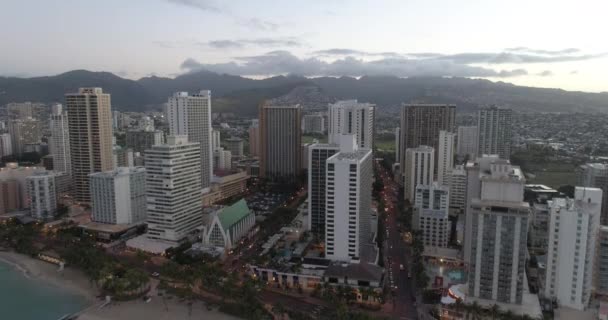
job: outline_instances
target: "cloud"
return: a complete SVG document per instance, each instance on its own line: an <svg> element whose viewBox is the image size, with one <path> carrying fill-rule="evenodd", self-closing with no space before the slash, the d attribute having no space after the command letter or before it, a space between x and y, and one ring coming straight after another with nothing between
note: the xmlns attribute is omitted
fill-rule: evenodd
<svg viewBox="0 0 608 320"><path fill-rule="evenodd" d="M245 27L252 29L263 31L276 31L279 27L279 25L275 23L269 21L263 20L256 18L248 18L250 19L241 20L237 21L238 24Z"/></svg>
<svg viewBox="0 0 608 320"><path fill-rule="evenodd" d="M578 70L574 70L569 73L571 75L575 75L579 73L579 71Z"/></svg>
<svg viewBox="0 0 608 320"><path fill-rule="evenodd" d="M502 52L498 53L464 53L449 55L442 55L433 59L450 60L457 63L468 64L479 63L492 64L513 64L550 63L591 60L608 56L608 53L576 55L550 55L526 54L507 52Z"/></svg>
<svg viewBox="0 0 608 320"><path fill-rule="evenodd" d="M201 70L238 75L250 75L266 76L284 74L296 74L304 76L396 76L401 77L424 76L484 77L514 77L528 74L526 70L521 69L496 71L488 68L459 64L449 60L394 58L383 58L372 61L366 61L349 56L329 62L323 61L315 57L307 58L300 58L287 51L278 50L261 55L238 57L233 61L225 63L211 64L202 63L190 58L182 63L181 68L188 72Z"/></svg>
<svg viewBox="0 0 608 320"><path fill-rule="evenodd" d="M199 44L208 46L217 49L226 49L241 48L247 46L254 46L267 48L286 47L299 47L303 45L301 41L294 37L289 37L287 38L261 38L251 39L229 40L216 40L210 41L206 43L199 43Z"/></svg>
<svg viewBox="0 0 608 320"><path fill-rule="evenodd" d="M545 70L537 74L537 76L545 77L552 76L555 74L551 71L549 70Z"/></svg>
<svg viewBox="0 0 608 320"><path fill-rule="evenodd" d="M168 2L193 8L205 11L218 13L223 11L220 8L214 0L167 0Z"/></svg>
<svg viewBox="0 0 608 320"><path fill-rule="evenodd" d="M558 50L547 50L535 49L531 49L527 47L516 47L514 48L509 48L505 49L505 51L516 52L523 52L536 54L549 55L556 55L571 54L580 52L580 49L574 48L569 48Z"/></svg>

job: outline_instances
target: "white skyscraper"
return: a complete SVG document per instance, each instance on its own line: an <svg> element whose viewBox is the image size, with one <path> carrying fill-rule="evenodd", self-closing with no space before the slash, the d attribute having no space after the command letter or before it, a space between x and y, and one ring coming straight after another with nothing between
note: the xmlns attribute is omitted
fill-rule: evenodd
<svg viewBox="0 0 608 320"><path fill-rule="evenodd" d="M445 185L449 186L450 194L450 207L455 209L464 210L466 203L467 181L467 174L465 170L463 165L457 165L450 171L446 177L445 181Z"/></svg>
<svg viewBox="0 0 608 320"><path fill-rule="evenodd" d="M51 136L49 139L49 151L53 158L53 169L59 172L63 172L70 176L71 173L69 131L67 114L65 112L61 104L54 104L52 108L50 119L50 126Z"/></svg>
<svg viewBox="0 0 608 320"><path fill-rule="evenodd" d="M225 150L221 147L220 148L214 151L213 153L214 165L214 169L225 170L230 170L232 166L232 155L231 151Z"/></svg>
<svg viewBox="0 0 608 320"><path fill-rule="evenodd" d="M221 146L221 132L218 130L212 130L212 150L214 151L218 150Z"/></svg>
<svg viewBox="0 0 608 320"><path fill-rule="evenodd" d="M339 135L351 134L356 136L358 146L361 148L373 149L375 114L375 105L367 103L360 103L356 100L339 101L334 104L330 104L328 109L329 115L329 124L328 131L329 143L338 143L340 139Z"/></svg>
<svg viewBox="0 0 608 320"><path fill-rule="evenodd" d="M371 242L371 187L373 176L373 164L372 153L371 149L358 149L354 135L341 135L340 151L326 160L326 216L325 223L326 257L332 260L347 261L360 259L364 253L364 247Z"/></svg>
<svg viewBox="0 0 608 320"><path fill-rule="evenodd" d="M546 297L556 298L559 305L583 311L589 304L593 288L594 266L600 221L602 194L602 190L597 188L576 187L574 199L555 198L548 202L550 210L549 244L546 269L545 292Z"/></svg>
<svg viewBox="0 0 608 320"><path fill-rule="evenodd" d="M430 185L419 185L416 187L415 214L415 228L422 231L424 245L434 247L447 247L450 235L449 208L449 187L440 185L436 182Z"/></svg>
<svg viewBox="0 0 608 320"><path fill-rule="evenodd" d="M415 200L415 194L416 186L421 185L429 185L433 183L434 167L435 162L434 157L435 149L428 146L419 146L421 147L406 149L405 154L405 168L401 168L405 178L404 185L404 199L410 201L412 204Z"/></svg>
<svg viewBox="0 0 608 320"><path fill-rule="evenodd" d="M0 134L0 157L3 157L12 155L13 153L12 147L11 138L10 134L6 133L2 134Z"/></svg>
<svg viewBox="0 0 608 320"><path fill-rule="evenodd" d="M44 171L42 172L37 172L32 175L25 178L27 194L30 201L30 213L33 218L40 219L49 219L54 217L57 212L57 194L58 192L55 177L58 175L51 171Z"/></svg>
<svg viewBox="0 0 608 320"><path fill-rule="evenodd" d="M395 158L397 162L399 161L400 157L400 128L398 127L396 128L395 129L395 134L394 132L395 138Z"/></svg>
<svg viewBox="0 0 608 320"><path fill-rule="evenodd" d="M469 296L477 298L512 304L521 304L526 279L525 272L527 249L527 235L530 210L529 204L523 200L525 180L523 173L519 167L511 165L508 160L496 159L489 161L484 161L478 171L477 177L480 191L477 195L472 196L466 214L469 225L465 226L465 237L470 237L470 260L466 261L469 267Z"/></svg>
<svg viewBox="0 0 608 320"><path fill-rule="evenodd" d="M90 175L90 179L92 206L92 213L91 217L92 221L109 224L130 224L144 222L146 219L146 190L145 169L141 167L119 167L113 170L104 172L94 173Z"/></svg>
<svg viewBox="0 0 608 320"><path fill-rule="evenodd" d="M147 238L178 242L184 239L203 224L201 193L201 184L200 173L201 169L200 154L200 142L189 142L187 136L168 136L166 145L157 145L148 150L145 155L147 202L148 209L147 216L148 229Z"/></svg>
<svg viewBox="0 0 608 320"><path fill-rule="evenodd" d="M437 163L438 167L437 176L437 182L441 185L446 185L445 178L447 174L451 171L454 165L454 150L455 134L447 131L441 130L439 136L439 144L437 154L438 158Z"/></svg>
<svg viewBox="0 0 608 320"><path fill-rule="evenodd" d="M473 159L477 156L478 146L478 139L477 135L478 128L475 126L459 126L457 133L457 155L463 157L467 156L471 159Z"/></svg>
<svg viewBox="0 0 608 320"><path fill-rule="evenodd" d="M202 90L197 94L190 95L186 92L178 92L168 99L167 108L167 120L169 124L170 135L187 135L190 142L198 142L201 146L200 150L201 172L201 184L203 189L209 188L211 179L213 173L212 158L212 138L211 115L211 91L207 90Z"/></svg>
<svg viewBox="0 0 608 320"><path fill-rule="evenodd" d="M485 154L497 154L502 159L509 159L511 150L511 126L512 110L503 108L493 107L483 108L478 111L478 150L477 155L481 156Z"/></svg>

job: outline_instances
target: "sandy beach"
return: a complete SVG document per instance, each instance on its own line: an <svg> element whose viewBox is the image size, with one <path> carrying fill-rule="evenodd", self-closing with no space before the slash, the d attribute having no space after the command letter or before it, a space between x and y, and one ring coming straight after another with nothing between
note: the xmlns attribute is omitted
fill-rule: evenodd
<svg viewBox="0 0 608 320"><path fill-rule="evenodd" d="M86 309L81 311L78 319L89 320L178 320L202 319L233 320L238 320L238 318L213 310L209 311L201 300L195 303L190 307L185 303L174 297L165 299L154 294L148 304L141 299L125 302L113 302L106 306L99 308L105 303L96 296L100 293L81 271L67 267L59 273L58 267L46 262L13 252L0 251L0 261L7 263L22 271L24 276L41 280L53 285L70 291L86 298L90 303Z"/></svg>

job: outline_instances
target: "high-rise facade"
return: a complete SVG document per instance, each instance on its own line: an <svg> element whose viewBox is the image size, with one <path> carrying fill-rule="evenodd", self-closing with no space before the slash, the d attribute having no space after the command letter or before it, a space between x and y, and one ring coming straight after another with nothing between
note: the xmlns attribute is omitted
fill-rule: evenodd
<svg viewBox="0 0 608 320"><path fill-rule="evenodd" d="M91 217L92 221L109 224L131 224L144 222L146 219L146 182L145 169L141 167L120 167L113 170L104 172L94 173L90 175L92 200L92 213Z"/></svg>
<svg viewBox="0 0 608 320"><path fill-rule="evenodd" d="M406 150L412 148L416 148L420 146L429 146L437 150L439 147L439 135L440 131L455 132L455 114L456 106L443 104L404 104L401 111L400 128L400 142L399 161L402 174L405 175L404 169L406 165ZM435 163L436 168L438 163Z"/></svg>
<svg viewBox="0 0 608 320"><path fill-rule="evenodd" d="M0 134L0 158L8 156L13 155L13 152L11 138L10 134L6 133L2 134Z"/></svg>
<svg viewBox="0 0 608 320"><path fill-rule="evenodd" d="M351 134L356 136L357 145L361 148L373 149L375 130L375 105L367 103L360 103L356 100L344 100L329 105L328 112L329 121L328 132L329 143L338 143L341 135L347 135Z"/></svg>
<svg viewBox="0 0 608 320"><path fill-rule="evenodd" d="M248 130L249 146L249 155L252 157L259 157L260 153L261 146L260 145L260 136L259 121L255 120L256 121L252 121L252 123Z"/></svg>
<svg viewBox="0 0 608 320"><path fill-rule="evenodd" d="M212 150L215 151L221 148L221 132L218 130L213 129L212 132Z"/></svg>
<svg viewBox="0 0 608 320"><path fill-rule="evenodd" d="M260 175L274 181L295 181L300 172L302 165L301 128L301 108L299 105L289 106L277 106L261 105L259 111L261 152Z"/></svg>
<svg viewBox="0 0 608 320"><path fill-rule="evenodd" d="M437 247L447 247L449 240L451 227L449 219L449 188L441 185L436 182L430 185L418 185L416 188L416 194L414 207L415 211L415 227L422 232L422 238L424 246Z"/></svg>
<svg viewBox="0 0 608 320"><path fill-rule="evenodd" d="M66 173L68 176L71 175L71 163L68 120L67 115L61 104L54 104L52 108L50 119L50 126L51 136L49 139L49 150L53 160L53 170Z"/></svg>
<svg viewBox="0 0 608 320"><path fill-rule="evenodd" d="M308 114L303 116L302 123L302 129L304 133L314 133L323 134L325 131L325 117L321 114Z"/></svg>
<svg viewBox="0 0 608 320"><path fill-rule="evenodd" d="M549 238L545 280L545 296L556 299L559 305L583 311L589 304L593 288L594 269L600 221L602 190L597 188L576 187L574 199L560 198L554 198L548 202L550 213Z"/></svg>
<svg viewBox="0 0 608 320"><path fill-rule="evenodd" d="M230 138L225 140L225 145L227 150L231 152L232 157L239 159L239 158L243 157L244 153L243 151L244 149L244 145L243 140L237 137L232 137Z"/></svg>
<svg viewBox="0 0 608 320"><path fill-rule="evenodd" d="M207 90L202 90L197 94L190 95L186 92L178 92L168 99L167 108L167 120L169 124L169 129L170 135L187 135L190 142L198 142L201 146L200 150L201 172L201 184L203 189L209 189L213 173L212 158L212 137L211 114L211 91Z"/></svg>
<svg viewBox="0 0 608 320"><path fill-rule="evenodd" d="M395 160L398 161L399 161L400 157L400 128L398 127L394 129L395 145Z"/></svg>
<svg viewBox="0 0 608 320"><path fill-rule="evenodd" d="M468 262L469 276L469 296L506 303L521 304L523 295L527 247L527 235L530 210L529 204L523 201L523 196L525 180L523 173L519 167L511 166L508 160L499 159L489 162L489 169L482 169L478 177L480 185L480 194L470 199L470 206L465 214L471 217L469 229L465 230L465 236L471 237L470 258Z"/></svg>
<svg viewBox="0 0 608 320"><path fill-rule="evenodd" d="M0 214L5 214L15 210L20 209L20 190L19 183L16 179L12 179L0 179Z"/></svg>
<svg viewBox="0 0 608 320"><path fill-rule="evenodd" d="M30 215L34 218L43 220L53 218L57 212L57 205L58 191L56 187L55 173L47 171L42 172L37 172L25 178L28 197L29 199Z"/></svg>
<svg viewBox="0 0 608 320"><path fill-rule="evenodd" d="M441 185L446 185L445 179L449 172L453 169L454 163L454 151L455 135L454 133L442 130L439 135L439 144L437 152L437 163L438 167L437 172L437 182Z"/></svg>
<svg viewBox="0 0 608 320"><path fill-rule="evenodd" d="M427 146L421 146L416 148L412 148L405 150L405 166L402 168L402 172L405 178L404 185L404 199L410 201L408 202L413 203L415 199L415 191L417 186L421 184L424 185L429 185L433 183L433 177L435 161L435 152L434 148Z"/></svg>
<svg viewBox="0 0 608 320"><path fill-rule="evenodd" d="M39 120L32 118L24 118L26 119L9 120L8 125L8 131L10 135L13 154L20 156L27 152L26 147L32 144L39 144L42 136L42 127Z"/></svg>
<svg viewBox="0 0 608 320"><path fill-rule="evenodd" d="M457 133L457 143L456 152L458 156L463 157L467 157L467 155L469 159L475 159L477 155L478 149L477 145L478 141L477 133L478 129L477 126L459 126Z"/></svg>
<svg viewBox="0 0 608 320"><path fill-rule="evenodd" d="M78 93L65 94L67 112L71 165L72 186L74 198L79 202L90 203L90 197L89 174L113 169L113 160L112 141L113 137L112 128L111 95L103 92L102 88L80 88Z"/></svg>
<svg viewBox="0 0 608 320"><path fill-rule="evenodd" d="M598 237L597 248L596 264L597 268L596 271L595 286L596 294L600 296L604 297L608 296L608 226L600 225L598 233L599 233Z"/></svg>
<svg viewBox="0 0 608 320"><path fill-rule="evenodd" d="M203 224L201 193L201 179L200 142L189 142L188 136L168 136L166 144L154 146L146 152L145 159L146 179L148 238L173 242L179 242L185 239Z"/></svg>
<svg viewBox="0 0 608 320"><path fill-rule="evenodd" d="M308 165L309 163L308 174L308 224L312 233L317 236L321 237L325 237L326 202L326 163L328 158L339 152L339 144L313 144L308 149Z"/></svg>
<svg viewBox="0 0 608 320"><path fill-rule="evenodd" d="M341 135L340 144L340 151L326 160L326 208L325 231L326 257L331 260L346 261L357 260L362 258L364 247L371 242L371 187L373 176L373 159L371 149L358 148L355 135Z"/></svg>
<svg viewBox="0 0 608 320"><path fill-rule="evenodd" d="M450 195L450 208L452 208L460 210L464 210L466 205L467 183L467 174L465 169L463 165L457 165L447 174L445 184L449 187Z"/></svg>
<svg viewBox="0 0 608 320"><path fill-rule="evenodd" d="M577 186L598 188L602 189L603 193L601 216L600 220L602 225L608 225L608 165L601 163L587 163L580 166L576 169L577 181Z"/></svg>
<svg viewBox="0 0 608 320"><path fill-rule="evenodd" d="M154 131L136 130L130 130L126 132L126 148L130 149L134 152L145 153L145 150L150 149L153 145L164 144L164 133L159 130Z"/></svg>
<svg viewBox="0 0 608 320"><path fill-rule="evenodd" d="M494 107L489 107L487 108L483 108L478 111L478 150L477 155L481 156L485 154L496 154L502 159L509 159L511 151L511 143L512 135L511 131L512 110L510 109Z"/></svg>
<svg viewBox="0 0 608 320"><path fill-rule="evenodd" d="M220 147L220 148L214 151L213 154L213 159L214 169L221 170L230 170L232 166L232 156L231 152Z"/></svg>

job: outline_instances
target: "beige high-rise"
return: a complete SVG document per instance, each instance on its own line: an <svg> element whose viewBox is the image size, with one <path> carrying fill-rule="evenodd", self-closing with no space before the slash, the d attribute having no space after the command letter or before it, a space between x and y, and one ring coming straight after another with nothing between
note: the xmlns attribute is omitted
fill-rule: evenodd
<svg viewBox="0 0 608 320"><path fill-rule="evenodd" d="M299 105L287 106L275 106L261 105L259 110L261 154L260 171L260 175L273 181L292 182L296 181L298 175L302 167L301 144L301 108Z"/></svg>
<svg viewBox="0 0 608 320"><path fill-rule="evenodd" d="M73 195L76 200L85 203L90 203L90 195L89 174L113 169L112 134L111 97L100 88L80 88L78 93L65 94L67 108L72 174Z"/></svg>

